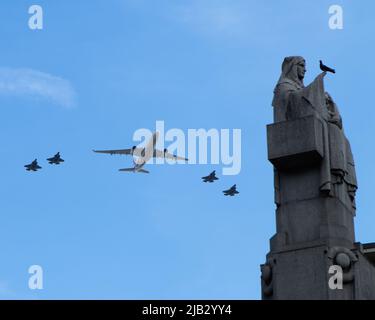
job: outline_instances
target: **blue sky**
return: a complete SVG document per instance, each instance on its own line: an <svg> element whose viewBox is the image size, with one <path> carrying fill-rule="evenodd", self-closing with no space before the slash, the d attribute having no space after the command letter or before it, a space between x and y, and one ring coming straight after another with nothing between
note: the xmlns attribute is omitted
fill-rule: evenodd
<svg viewBox="0 0 375 320"><path fill-rule="evenodd" d="M359 186L357 201L356 238L363 243L374 241L374 221L373 182L375 178L372 141L375 131L372 101L375 45L374 21L375 5L374 1L310 1L190 0L28 1L2 1L0 81L16 82L13 87L0 87L0 121L2 178L0 184L0 240L2 256L0 264L0 299L100 299L260 299L259 267L269 249L268 241L275 231L272 166L267 161L265 125L272 122L272 92L279 75L283 57L290 55L303 55L307 62L306 84L319 73L317 60L321 59L338 70L337 75L326 77L326 87L339 106L356 161ZM131 158L96 155L90 150L98 148L125 148L133 145L131 139L134 131L140 128L154 129L156 119L165 121L166 129L177 128L238 128L242 130L242 172L237 176L225 176L212 186L201 183L200 177L215 169L220 172L221 166L204 165L150 166L151 175L122 174L116 170L132 165ZM36 2L44 8L44 30L33 31L28 28L28 7ZM31 291L28 287L28 267L34 264L42 265L44 272L44 290ZM344 8L344 29L333 31L328 28L328 7L338 3ZM67 162L58 167L49 166L44 159L60 151ZM23 165L38 157L43 169L35 174L24 171ZM241 194L234 198L223 198L221 191L236 182ZM38 82L38 88L25 85L31 78Z"/></svg>

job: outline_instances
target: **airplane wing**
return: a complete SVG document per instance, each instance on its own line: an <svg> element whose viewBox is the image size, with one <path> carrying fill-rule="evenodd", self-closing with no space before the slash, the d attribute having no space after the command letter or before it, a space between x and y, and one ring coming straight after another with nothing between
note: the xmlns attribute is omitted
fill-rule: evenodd
<svg viewBox="0 0 375 320"><path fill-rule="evenodd" d="M119 171L128 172L134 172L134 168L126 168L122 169L119 169Z"/></svg>
<svg viewBox="0 0 375 320"><path fill-rule="evenodd" d="M183 157L176 156L168 152L165 152L158 150L155 149L154 153L154 157L170 159L179 160L188 161L188 159Z"/></svg>
<svg viewBox="0 0 375 320"><path fill-rule="evenodd" d="M130 155L134 152L134 154L137 154L141 152L143 150L140 148L135 148L134 151L132 150L134 149L128 149L110 150L93 150L94 152L99 153L114 155L114 154L119 155Z"/></svg>

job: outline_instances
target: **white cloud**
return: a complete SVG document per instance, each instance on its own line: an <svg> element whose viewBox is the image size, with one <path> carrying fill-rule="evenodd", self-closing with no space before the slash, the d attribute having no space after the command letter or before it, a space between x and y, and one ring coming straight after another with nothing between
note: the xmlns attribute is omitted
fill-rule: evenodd
<svg viewBox="0 0 375 320"><path fill-rule="evenodd" d="M74 90L70 82L64 79L45 73L36 70L23 68L17 69L2 67L0 67L0 95L28 96L46 100L66 108L72 107L75 105L76 95Z"/></svg>

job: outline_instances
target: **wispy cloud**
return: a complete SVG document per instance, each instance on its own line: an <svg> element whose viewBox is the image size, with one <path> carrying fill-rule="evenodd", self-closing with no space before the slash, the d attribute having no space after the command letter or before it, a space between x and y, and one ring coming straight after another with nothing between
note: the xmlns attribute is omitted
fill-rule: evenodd
<svg viewBox="0 0 375 320"><path fill-rule="evenodd" d="M36 70L23 68L17 69L2 67L0 67L0 95L28 96L49 101L54 104L69 108L75 106L76 102L76 94L72 86L69 81L53 75Z"/></svg>

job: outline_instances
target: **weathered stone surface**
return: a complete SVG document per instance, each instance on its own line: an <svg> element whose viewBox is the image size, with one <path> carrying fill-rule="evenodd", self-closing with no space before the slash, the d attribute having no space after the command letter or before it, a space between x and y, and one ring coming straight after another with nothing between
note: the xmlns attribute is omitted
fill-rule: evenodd
<svg viewBox="0 0 375 320"><path fill-rule="evenodd" d="M366 244L363 244L363 252L367 259L375 266L375 243L370 243Z"/></svg>
<svg viewBox="0 0 375 320"><path fill-rule="evenodd" d="M277 206L276 215L276 233L270 240L270 250L265 264L261 266L262 299L375 299L375 264L371 259L371 247L367 250L365 246L355 243L354 220L356 210L355 199L357 184L353 157L349 142L344 134L342 120L337 107L330 95L324 91L324 73L320 75L308 86L304 87L305 61L302 57L288 57L284 61L280 78L274 92L274 124L267 125L268 159L274 166L275 202ZM329 268L334 265L340 265L343 270L344 288L339 290L332 290L329 286Z"/></svg>
<svg viewBox="0 0 375 320"><path fill-rule="evenodd" d="M300 118L295 120L276 123L267 126L268 154L268 158L275 167L280 170L293 170L314 165L318 165L324 156L323 139L323 130L321 122L314 116L307 116L309 117Z"/></svg>
<svg viewBox="0 0 375 320"><path fill-rule="evenodd" d="M351 213L338 199L330 198L321 199L316 198L312 199L293 202L280 206L277 210L276 217L276 221L277 232L284 233L287 235L287 243L284 245L289 245L303 242L307 242L321 239L334 238L346 240L348 244L353 244L354 240L354 230L353 217Z"/></svg>
<svg viewBox="0 0 375 320"><path fill-rule="evenodd" d="M285 300L298 299L327 299L328 293L326 289L328 285L328 275L326 265L324 249L326 250L325 246L306 248L303 250L298 250L286 251L281 253L271 254L275 264L272 269L273 277L273 295L272 299L281 299ZM263 296L263 300L271 298Z"/></svg>
<svg viewBox="0 0 375 320"><path fill-rule="evenodd" d="M267 266L268 285L262 278L262 299L267 300L273 300L277 299L288 300L352 300L375 299L375 292L374 288L375 280L375 268L358 248L350 250L339 246L334 247L323 244L315 244L301 248L271 253L267 256L267 264L262 266L263 271ZM341 257L346 257L343 272L343 288L334 290L329 287L329 268L333 265L339 265Z"/></svg>

